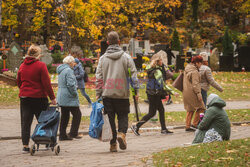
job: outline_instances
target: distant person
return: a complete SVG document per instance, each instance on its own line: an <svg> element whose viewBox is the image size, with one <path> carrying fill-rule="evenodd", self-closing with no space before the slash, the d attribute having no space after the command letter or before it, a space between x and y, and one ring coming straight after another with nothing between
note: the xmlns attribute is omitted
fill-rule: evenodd
<svg viewBox="0 0 250 167"><path fill-rule="evenodd" d="M59 140L63 141L64 140L71 140L74 138L79 139L82 137L78 135L79 126L81 121L81 117L82 115L79 106L79 101L77 89L77 84L76 77L75 77L73 69L75 64L75 60L73 56L68 56L63 59L63 64L62 64L57 67L58 79L58 89L57 98L58 104L61 108L61 118ZM71 128L69 134L66 133L66 128L67 128L70 116L70 112L73 115Z"/></svg>
<svg viewBox="0 0 250 167"><path fill-rule="evenodd" d="M77 88L80 89L81 93L86 99L88 102L88 106L90 109L92 102L90 98L86 92L85 89L84 75L86 71L85 72L80 61L78 60L80 59L75 58L75 61L76 65L74 67L74 73L76 77L77 83ZM73 54L72 55L73 57Z"/></svg>
<svg viewBox="0 0 250 167"><path fill-rule="evenodd" d="M210 94L208 98L208 108L201 122L199 123L197 132L196 133L194 141L193 139L193 144L198 143L207 143L215 141L229 140L231 131L231 127L230 122L226 111L222 108L226 106L226 104L218 95L214 94Z"/></svg>
<svg viewBox="0 0 250 167"><path fill-rule="evenodd" d="M118 141L120 149L125 150L127 147L126 139L126 135L128 127L128 113L130 112L129 93L129 85L128 81L129 75L128 69L130 68L132 77L132 82L137 94L139 86L138 87L137 71L133 60L130 55L126 54L119 45L120 43L119 36L117 32L113 31L108 33L107 40L109 46L104 54L100 58L96 72L96 81L97 85L96 94L96 98L98 99L102 97L104 106L104 112L108 114L109 119L112 130L113 137L110 143L110 152L117 152L117 141ZM117 134L115 120L116 114L118 121L118 132ZM136 99L138 100L138 95L136 95Z"/></svg>
<svg viewBox="0 0 250 167"><path fill-rule="evenodd" d="M206 107L207 96L207 92L209 89L210 85L214 87L216 89L221 92L223 91L223 89L214 79L212 75L211 69L208 66L208 56L206 52L201 52L200 55L203 59L203 63L200 68L199 70L201 77L201 92L203 100L203 101Z"/></svg>
<svg viewBox="0 0 250 167"><path fill-rule="evenodd" d="M149 110L148 114L143 117L136 125L132 125L131 128L135 135L139 136L139 130L141 126L147 122L147 121L155 116L157 110L158 110L161 127L161 133L163 134L167 134L172 133L174 132L170 131L166 128L165 119L165 115L164 108L162 102L162 98L163 100L166 96L167 92L174 95L174 91L169 88L165 83L163 77L162 69L161 69L163 64L162 59L160 55L155 54L152 58L149 66L147 66L148 79L146 91L148 97L149 103Z"/></svg>
<svg viewBox="0 0 250 167"><path fill-rule="evenodd" d="M168 46L166 50L168 61L168 65L172 65L172 57L175 58L175 57L170 47Z"/></svg>
<svg viewBox="0 0 250 167"><path fill-rule="evenodd" d="M30 151L29 147L29 143L31 126L33 120L34 114L37 120L38 120L40 113L48 108L48 101L47 96L49 96L53 105L57 104L54 93L52 88L50 79L46 64L40 61L39 60L41 56L41 49L39 46L31 45L28 50L27 54L24 61L21 65L18 72L17 79L17 84L19 88L20 105L21 115L21 132L23 147L23 152L26 153Z"/></svg>
<svg viewBox="0 0 250 167"><path fill-rule="evenodd" d="M199 72L199 68L201 67L203 59L201 56L194 56L191 61L191 63L187 64L184 71L183 86L183 97L184 107L187 112L186 121L186 131L196 131L192 128L198 128L197 127L199 122L200 117L200 113L203 113L205 109L205 105L204 105L201 93L201 87L200 82L201 78ZM194 112L195 116L193 122L192 127L191 129L191 122Z"/></svg>

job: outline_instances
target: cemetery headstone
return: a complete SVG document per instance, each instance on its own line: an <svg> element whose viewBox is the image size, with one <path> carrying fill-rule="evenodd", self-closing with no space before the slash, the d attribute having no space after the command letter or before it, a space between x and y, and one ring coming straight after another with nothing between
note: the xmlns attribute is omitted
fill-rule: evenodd
<svg viewBox="0 0 250 167"><path fill-rule="evenodd" d="M10 46L10 49L7 56L7 68L12 71L15 71L17 67L18 69L21 64L23 59L24 54L23 56L23 51L19 45L15 42L12 42Z"/></svg>
<svg viewBox="0 0 250 167"><path fill-rule="evenodd" d="M40 45L41 50L42 48L42 52L41 55L42 53L41 61L45 63L47 65L52 63L53 59L50 52L49 51L46 45Z"/></svg>
<svg viewBox="0 0 250 167"><path fill-rule="evenodd" d="M219 69L219 53L217 48L214 48L212 51L210 58L210 66L213 71L218 71Z"/></svg>
<svg viewBox="0 0 250 167"><path fill-rule="evenodd" d="M175 58L172 58L172 65L176 65L177 54L178 55L179 55L179 51L172 51L173 55L174 53Z"/></svg>

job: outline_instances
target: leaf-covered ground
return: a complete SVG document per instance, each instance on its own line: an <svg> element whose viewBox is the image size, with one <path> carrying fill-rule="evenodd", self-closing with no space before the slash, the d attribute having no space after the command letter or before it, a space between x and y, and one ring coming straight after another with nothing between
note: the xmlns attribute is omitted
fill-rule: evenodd
<svg viewBox="0 0 250 167"><path fill-rule="evenodd" d="M180 147L167 150L158 153L154 153L151 158L143 158L142 161L146 164L148 160L152 162L152 166L163 167L173 166L178 167L184 166L187 167L211 167L224 166L245 167L250 166L250 160L249 162L250 154L249 150L250 146L250 138L245 139L235 140L230 141L216 142L207 144L203 144L186 147Z"/></svg>
<svg viewBox="0 0 250 167"><path fill-rule="evenodd" d="M225 100L250 100L250 72L214 72L213 75L216 81L224 88L224 92L220 92L211 87L210 91L207 93L215 93L217 94ZM19 103L18 92L19 94L19 89L16 87L9 86L0 81L0 106L5 106L18 105ZM96 86L87 84L86 87L86 91L92 100L93 101L95 101L95 87ZM141 84L140 95L140 102L143 102L147 97L146 95L145 84ZM180 96L178 97L174 97L173 95L173 102L176 103L182 103L182 93L174 89L175 91L179 92ZM87 104L87 100L79 93L80 104L85 105ZM90 78L94 78L94 74L90 74ZM57 76L52 76L52 79L55 80ZM169 81L167 85L171 85L172 81ZM57 93L57 88L54 88L55 94Z"/></svg>

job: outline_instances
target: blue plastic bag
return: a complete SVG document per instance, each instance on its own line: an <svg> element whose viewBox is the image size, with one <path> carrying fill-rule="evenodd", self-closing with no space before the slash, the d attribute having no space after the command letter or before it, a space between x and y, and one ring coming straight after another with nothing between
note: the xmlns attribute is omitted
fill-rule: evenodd
<svg viewBox="0 0 250 167"><path fill-rule="evenodd" d="M104 108L103 104L99 103L100 102L100 98L97 102L92 103L92 111L90 117L89 135L89 136L93 138L98 139L101 137L102 127L104 123L102 112L102 111Z"/></svg>

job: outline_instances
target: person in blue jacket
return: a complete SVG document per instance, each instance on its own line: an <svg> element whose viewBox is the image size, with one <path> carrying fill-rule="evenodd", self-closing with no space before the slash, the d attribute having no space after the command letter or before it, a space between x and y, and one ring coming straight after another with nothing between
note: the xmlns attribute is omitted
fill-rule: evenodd
<svg viewBox="0 0 250 167"><path fill-rule="evenodd" d="M75 64L75 60L73 56L68 56L63 59L63 64L57 67L58 79L58 87L57 100L58 104L61 108L61 117L60 130L59 140L72 140L72 138L80 139L81 138L78 134L79 127L81 120L81 114L82 116L79 106L79 101L77 89L77 83L76 78L74 74L73 68ZM70 112L73 116L71 128L69 134L66 133L66 129L69 121L70 116Z"/></svg>
<svg viewBox="0 0 250 167"><path fill-rule="evenodd" d="M85 72L82 66L82 63L78 60L80 59L75 58L75 61L76 65L74 67L74 73L76 77L77 83L77 88L80 89L82 95L85 97L89 104L89 106L90 108L92 103L90 98L87 94L85 90L85 86L84 77Z"/></svg>

